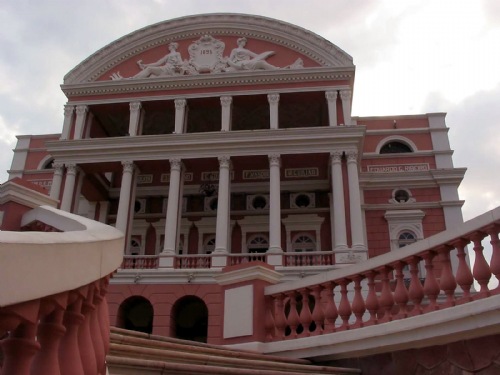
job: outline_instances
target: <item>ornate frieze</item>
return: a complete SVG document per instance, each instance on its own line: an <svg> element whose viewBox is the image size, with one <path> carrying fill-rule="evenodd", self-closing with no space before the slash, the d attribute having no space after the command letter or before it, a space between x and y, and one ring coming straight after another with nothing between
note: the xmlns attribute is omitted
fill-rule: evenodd
<svg viewBox="0 0 500 375"><path fill-rule="evenodd" d="M256 53L246 48L248 41L246 37L241 37L237 39L237 46L231 50L229 56L224 56L225 43L217 39L210 35L204 35L198 40L194 42L188 47L189 59L183 59L181 53L177 51L179 45L176 41L168 44L169 53L156 61L148 63L138 60L137 64L142 71L131 77L123 77L118 70L110 75L111 80L134 79L141 79L155 77L173 76L194 75L210 73L286 69L298 69L303 68L303 61L299 58L293 63L284 67L278 67L266 62L267 58L275 54L275 51L267 51L260 53Z"/></svg>

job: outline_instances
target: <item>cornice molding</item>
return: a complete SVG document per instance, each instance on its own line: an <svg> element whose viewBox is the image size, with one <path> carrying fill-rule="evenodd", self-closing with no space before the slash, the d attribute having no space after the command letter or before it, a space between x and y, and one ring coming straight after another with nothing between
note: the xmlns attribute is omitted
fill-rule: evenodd
<svg viewBox="0 0 500 375"><path fill-rule="evenodd" d="M120 63L146 50L175 41L200 37L207 34L222 36L230 35L237 37L245 36L249 38L263 40L283 46L308 57L322 66L353 66L353 61L351 56L327 40L312 32L295 25L274 19L255 15L214 13L209 14L189 16L165 21L135 31L109 44L96 52L83 61L68 73L64 78L64 83L91 82Z"/></svg>

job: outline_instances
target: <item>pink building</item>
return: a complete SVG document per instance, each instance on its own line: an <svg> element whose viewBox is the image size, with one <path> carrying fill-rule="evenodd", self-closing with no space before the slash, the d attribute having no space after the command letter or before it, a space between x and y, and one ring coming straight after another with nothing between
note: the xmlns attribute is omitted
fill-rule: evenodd
<svg viewBox="0 0 500 375"><path fill-rule="evenodd" d="M444 113L379 117L354 117L350 111L354 90L355 68L352 57L332 43L300 27L263 17L232 14L214 14L185 17L149 26L118 39L85 59L65 76L62 89L67 97L61 134L19 136L8 179L18 178L35 184L57 202L60 209L114 226L125 234L124 261L110 282L108 296L111 324L140 331L217 344L247 343L245 327L229 327L223 311L230 306L242 309L240 319L255 319L244 310L250 295L246 289L233 296L228 285L245 285L245 277L227 281L225 273L244 269L247 262L260 261L261 272L273 272L259 288L271 283L286 282L350 267L460 225L463 221L457 189L463 178L466 168L454 168ZM427 274L421 258L415 267L421 279ZM409 265L401 269L405 281L411 278ZM460 261L454 256L450 265L456 270ZM434 265L438 275L442 270L439 261Z"/></svg>

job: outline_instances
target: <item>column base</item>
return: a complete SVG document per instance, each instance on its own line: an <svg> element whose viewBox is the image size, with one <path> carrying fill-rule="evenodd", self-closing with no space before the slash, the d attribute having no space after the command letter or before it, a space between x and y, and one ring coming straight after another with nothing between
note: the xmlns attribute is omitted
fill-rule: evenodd
<svg viewBox="0 0 500 375"><path fill-rule="evenodd" d="M164 250L159 256L159 260L158 267L161 268L174 268L175 257L175 253L173 251L169 250Z"/></svg>
<svg viewBox="0 0 500 375"><path fill-rule="evenodd" d="M283 264L283 251L280 253L267 253L266 260L267 260L267 264L274 266L282 266Z"/></svg>
<svg viewBox="0 0 500 375"><path fill-rule="evenodd" d="M215 250L211 259L211 268L219 268L226 267L227 265L227 253L226 251L217 253L216 254L217 250Z"/></svg>

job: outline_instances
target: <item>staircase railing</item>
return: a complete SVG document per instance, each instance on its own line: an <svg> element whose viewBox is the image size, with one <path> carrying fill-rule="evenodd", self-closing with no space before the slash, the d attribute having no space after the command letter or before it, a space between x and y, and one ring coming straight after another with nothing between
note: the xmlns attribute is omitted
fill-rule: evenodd
<svg viewBox="0 0 500 375"><path fill-rule="evenodd" d="M496 208L462 225L398 250L340 270L329 271L292 282L266 287L266 329L267 341L287 340L355 329L416 316L485 298L500 293L500 286L489 284L493 274L500 281L500 248L499 243L500 221L500 208ZM466 257L466 247L470 243L475 254L474 265L472 269ZM487 239L491 244L491 258L485 255L484 246ZM473 287L474 283L480 287L477 293ZM452 261L453 257L457 258L457 262Z"/></svg>
<svg viewBox="0 0 500 375"><path fill-rule="evenodd" d="M0 276L2 287L0 298L0 375L58 374L106 374L105 357L109 347L109 318L106 300L106 291L110 275L121 265L123 246L123 233L111 227L49 207L43 206L30 211L23 216L22 224L27 232L0 232ZM44 232L30 230L42 228Z"/></svg>

